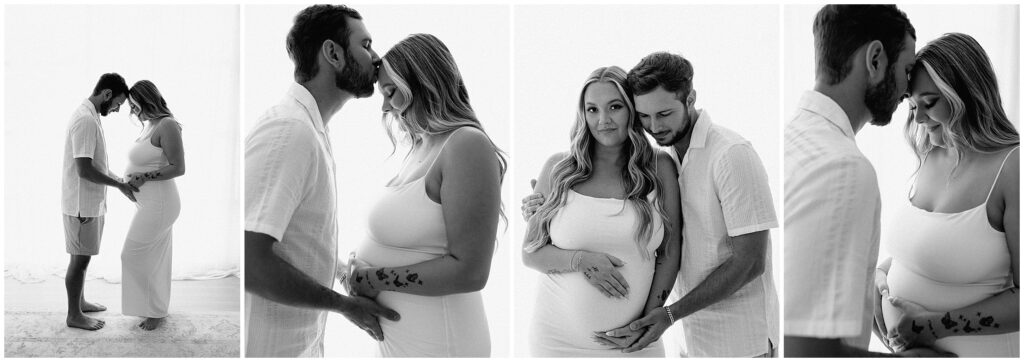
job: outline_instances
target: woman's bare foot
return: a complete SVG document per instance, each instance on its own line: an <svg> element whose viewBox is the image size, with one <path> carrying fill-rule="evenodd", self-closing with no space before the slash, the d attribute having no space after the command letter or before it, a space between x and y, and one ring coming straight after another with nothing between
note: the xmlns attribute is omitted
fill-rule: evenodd
<svg viewBox="0 0 1024 362"><path fill-rule="evenodd" d="M106 311L108 308L98 303L91 303L83 300L81 303L81 309L83 313L96 312Z"/></svg>
<svg viewBox="0 0 1024 362"><path fill-rule="evenodd" d="M70 327L83 329L92 331L101 329L105 324L105 322L101 320L85 316L85 315L80 314L76 316L69 315L66 320L67 325Z"/></svg>
<svg viewBox="0 0 1024 362"><path fill-rule="evenodd" d="M157 328L164 323L165 318L147 318L138 325L141 329L149 331Z"/></svg>

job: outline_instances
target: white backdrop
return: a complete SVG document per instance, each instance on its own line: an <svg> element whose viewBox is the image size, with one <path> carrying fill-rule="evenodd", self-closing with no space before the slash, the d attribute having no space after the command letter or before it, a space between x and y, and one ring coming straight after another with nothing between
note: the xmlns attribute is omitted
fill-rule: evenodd
<svg viewBox="0 0 1024 362"><path fill-rule="evenodd" d="M524 6L515 6L515 102L514 185L516 206L520 199L530 193L529 180L538 176L541 166L550 155L568 149L569 134L583 81L597 67L616 65L628 71L644 56L655 51L668 51L682 55L692 62L695 71L694 88L697 92L697 107L707 110L715 122L739 133L751 141L767 170L778 216L781 222L781 180L779 100L779 6ZM536 283L540 274L522 265L520 254L525 223L519 215L515 220L515 236L513 240L515 300L515 356L529 356L527 333L533 312ZM781 240L776 229L772 229L773 271L777 288L781 277ZM664 338L670 356L676 355L679 347L667 341L682 340L676 324Z"/></svg>
<svg viewBox="0 0 1024 362"><path fill-rule="evenodd" d="M65 252L61 212L61 168L65 134L71 114L91 93L101 73L118 72L129 84L147 78L156 84L182 126L188 173L176 179L183 207L174 229L173 278L209 278L239 271L240 212L238 86L238 6L7 6L5 21L5 155L6 266L5 274L28 282L53 273L62 277L69 258ZM108 188L108 210L100 254L90 263L89 276L120 282L120 250L136 207L114 188ZM127 165L127 153L142 128L128 120L129 107L126 102L118 112L103 118L110 170L122 176Z"/></svg>
<svg viewBox="0 0 1024 362"><path fill-rule="evenodd" d="M987 52L993 64L1007 115L1019 130L1019 11L1016 5L906 5L898 7L905 12L915 28L917 37L917 51L930 41L948 32L962 32L975 38ZM918 161L903 139L903 129L908 113L906 101L897 108L888 127L866 125L857 135L857 145L876 168L882 200L882 231L887 230L892 221L893 206L906 197L910 179ZM784 95L785 123L789 120L803 91L810 89L814 86L814 56L812 24L820 5L791 5L784 9ZM879 254L880 260L888 255L883 232L882 247ZM883 351L884 347L872 337L872 350Z"/></svg>
<svg viewBox="0 0 1024 362"><path fill-rule="evenodd" d="M393 44L413 33L430 33L442 40L452 53L465 80L473 107L488 133L503 150L510 151L509 106L509 8L505 6L355 5L373 39L373 48L382 57ZM407 148L402 146L389 158L392 147L381 125L382 97L377 92L370 98L350 100L328 124L338 169L340 235L339 254L345 256L364 240L369 209L381 194L387 181L397 173ZM294 17L304 6L279 6L248 5L244 7L245 40L243 45L246 62L244 71L244 129L248 132L262 113L280 100L293 80L293 65L285 49L285 39ZM508 241L500 225L497 246L488 283L483 292L492 341L492 357L509 356L510 293ZM373 356L377 347L365 333L337 314L331 313L327 325L326 356ZM503 199L510 219L515 217L518 204L512 201L509 189L510 180L507 175L503 188Z"/></svg>

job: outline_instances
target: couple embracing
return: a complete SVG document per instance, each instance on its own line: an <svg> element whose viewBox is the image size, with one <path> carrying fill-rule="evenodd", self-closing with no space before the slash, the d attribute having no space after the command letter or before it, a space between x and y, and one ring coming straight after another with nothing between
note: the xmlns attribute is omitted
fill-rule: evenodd
<svg viewBox="0 0 1024 362"><path fill-rule="evenodd" d="M947 33L915 52L916 31L906 14L892 5L827 5L818 12L813 25L817 66L814 90L806 92L785 132L786 288L786 356L860 356L877 355L866 350L872 330L891 352L904 356L1018 357L1019 348L1019 134L1004 112L992 64L978 41L964 33ZM854 137L865 124L885 126L902 100L907 100L910 110L903 128L904 136L918 162L907 191L893 202L882 202L874 167L859 149ZM881 228L881 208L896 205L891 226ZM880 243L887 247L890 257L878 261Z"/></svg>
<svg viewBox="0 0 1024 362"><path fill-rule="evenodd" d="M470 104L468 92L450 51L436 36L415 33L396 44L381 59L372 48L372 39L358 11L343 5L313 5L299 12L287 37L287 50L295 65L294 82L282 102L265 112L245 141L246 357L323 357L325 324L328 311L339 312L377 340L381 357L487 357L490 353L489 329L480 292L488 279L501 210L500 185L506 169L505 154L491 141ZM348 262L338 261L338 194L351 191L337 189L336 177L352 177L358 167L336 164L327 124L348 100L372 96L375 82L383 97L384 122L392 142L401 137L412 145L405 164L370 210L368 234ZM336 279L347 289L347 296L331 289Z"/></svg>
<svg viewBox="0 0 1024 362"><path fill-rule="evenodd" d="M628 73L615 66L595 70L583 85L568 151L552 155L542 168L533 194L523 199L523 212L528 224L522 255L525 265L542 273L530 329L530 350L534 357L666 357L660 337L671 324L682 322L688 357L773 357L778 343L778 303L771 270L769 229L778 227L765 169L750 143L738 134L713 123L708 112L695 107L697 93L692 84L694 69L689 61L678 55L661 52L648 55ZM649 143L644 130L660 145L668 148L665 152ZM668 304L672 290L680 298Z"/></svg>
<svg viewBox="0 0 1024 362"><path fill-rule="evenodd" d="M114 72L101 75L92 93L73 114L66 135L63 163L62 208L67 253L71 255L65 281L68 300L67 326L96 331L104 327L105 321L84 314L106 311L106 306L85 301L83 287L87 268L92 256L99 254L106 213L106 186L115 187L137 206L136 212L131 222L122 251L122 313L145 318L136 326L145 330L154 330L163 324L168 314L171 278L172 228L180 211L180 201L174 178L184 175L185 167L181 129L156 86L148 80L139 81L129 88L122 77ZM130 105L132 115L144 128L128 154L129 164L123 178L109 170L104 133L101 118L118 111L126 100Z"/></svg>

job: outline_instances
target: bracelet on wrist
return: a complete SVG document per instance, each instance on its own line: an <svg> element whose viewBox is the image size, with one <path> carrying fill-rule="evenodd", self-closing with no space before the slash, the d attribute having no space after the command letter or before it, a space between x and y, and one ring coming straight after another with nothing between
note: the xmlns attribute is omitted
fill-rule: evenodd
<svg viewBox="0 0 1024 362"><path fill-rule="evenodd" d="M668 306L663 306L663 307L667 314L667 316L669 320L669 325L674 324L675 320L675 318L671 310Z"/></svg>
<svg viewBox="0 0 1024 362"><path fill-rule="evenodd" d="M570 266L571 270L575 272L579 270L579 265L582 258L582 251L580 250L576 250L573 254L570 261Z"/></svg>

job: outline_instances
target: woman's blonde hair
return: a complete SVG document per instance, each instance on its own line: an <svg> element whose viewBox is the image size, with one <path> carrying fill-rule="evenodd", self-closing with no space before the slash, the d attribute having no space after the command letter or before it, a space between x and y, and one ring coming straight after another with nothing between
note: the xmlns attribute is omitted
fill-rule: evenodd
<svg viewBox="0 0 1024 362"><path fill-rule="evenodd" d="M473 127L486 134L499 163L500 176L502 180L507 169L507 160L504 152L490 139L476 115L470 104L468 93L462 77L452 55L446 45L433 35L427 34L413 34L399 42L383 56L381 68L391 76L395 86L395 91L403 96L404 103L396 107L396 112L385 113L382 119L388 136L394 147L401 134L414 145L421 144L424 135L435 135L448 133L463 127ZM508 223L503 208L499 212L501 219Z"/></svg>
<svg viewBox="0 0 1024 362"><path fill-rule="evenodd" d="M951 115L948 124L941 128L941 145L955 151L957 165L965 151L980 152L993 152L1019 143L1019 134L1004 112L996 78L988 56L978 42L970 36L962 33L948 33L928 43L917 53L915 68L922 67L950 105ZM928 131L914 121L914 112L910 112L904 129L905 137L917 156L920 164L924 158L935 146Z"/></svg>
<svg viewBox="0 0 1024 362"><path fill-rule="evenodd" d="M139 104L140 110L140 122L144 115L149 120L167 117L174 117L169 109L165 100L155 84L148 80L140 80L133 85L129 90L129 97Z"/></svg>
<svg viewBox="0 0 1024 362"><path fill-rule="evenodd" d="M628 160L626 166L620 173L626 192L623 207L627 201L636 209L639 217L634 234L636 243L641 255L645 258L649 258L646 248L654 230L652 226L654 217L659 217L664 223L668 223L664 206L656 197L653 203L647 197L653 192L657 195L661 195L661 185L656 173L655 166L657 161L655 151L646 138L641 124L637 119L631 93L625 86L627 73L619 67L611 66L600 68L591 73L583 85L579 98L576 118L571 131L570 147L565 157L554 165L551 175L552 190L546 195L544 204L540 206L532 217L538 220L529 224L526 237L529 241L524 249L528 252L534 252L550 241L550 224L560 208L565 206L568 193L571 188L589 179L593 171L592 154L596 141L590 131L586 121L584 93L590 85L600 82L609 82L615 86L626 106L629 116L627 126L628 139L622 149Z"/></svg>

